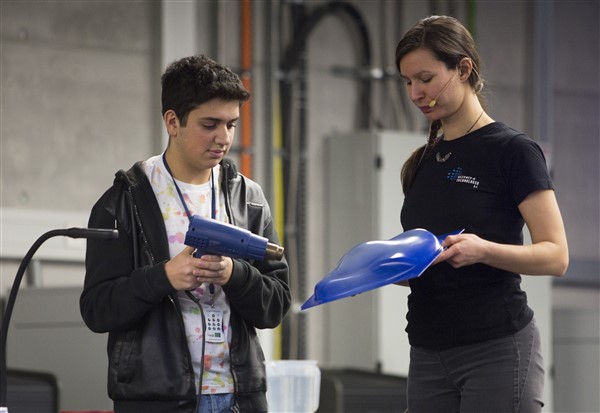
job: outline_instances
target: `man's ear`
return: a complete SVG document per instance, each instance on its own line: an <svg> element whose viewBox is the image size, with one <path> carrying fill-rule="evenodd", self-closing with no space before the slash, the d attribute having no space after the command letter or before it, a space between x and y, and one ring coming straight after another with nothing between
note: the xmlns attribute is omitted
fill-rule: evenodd
<svg viewBox="0 0 600 413"><path fill-rule="evenodd" d="M180 126L178 117L173 110L167 110L163 116L163 120L168 134L170 136L176 136Z"/></svg>

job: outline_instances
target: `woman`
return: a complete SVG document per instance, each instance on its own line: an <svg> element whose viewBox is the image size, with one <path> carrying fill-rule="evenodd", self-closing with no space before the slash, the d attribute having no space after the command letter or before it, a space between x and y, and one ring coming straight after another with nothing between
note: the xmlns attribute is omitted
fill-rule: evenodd
<svg viewBox="0 0 600 413"><path fill-rule="evenodd" d="M483 86L480 61L472 36L458 20L444 16L432 16L422 20L407 32L396 48L396 62L411 100L431 123L430 134L427 143L412 154L403 167L402 182L405 198L401 216L404 231L420 227L439 235L464 228L463 234L447 237L443 243L444 251L435 262L421 277L411 280L407 330L412 348L408 382L408 409L410 413L431 412L541 412L544 374L539 335L526 295L520 288L521 274L563 276L568 266L568 249L564 227L542 151L536 143L528 137L491 118L483 108L480 97ZM528 227L533 243L524 246L522 232L524 223Z"/></svg>

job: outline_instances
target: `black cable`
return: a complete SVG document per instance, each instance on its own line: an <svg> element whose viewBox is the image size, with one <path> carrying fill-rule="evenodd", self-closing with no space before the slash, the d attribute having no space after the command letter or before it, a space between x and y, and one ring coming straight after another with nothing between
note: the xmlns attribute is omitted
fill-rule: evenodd
<svg viewBox="0 0 600 413"><path fill-rule="evenodd" d="M37 239L31 247L23 259L18 270L13 283L2 321L2 325L0 335L0 351L1 355L0 366L0 407L6 407L7 395L7 338L9 326L18 291L26 269L35 253L44 242L50 238L57 236L66 236L72 238L88 238L111 239L117 238L119 234L117 230L101 229L75 228L61 229L48 231Z"/></svg>
<svg viewBox="0 0 600 413"><path fill-rule="evenodd" d="M333 14L342 13L351 18L355 25L359 36L359 65L367 69L371 67L372 58L369 33L365 22L359 10L349 3L338 1L332 1L317 8L306 17L295 35L292 42L286 49L280 66L285 78L289 76L293 69L297 67L304 53L309 36L322 19ZM360 128L368 129L371 116L371 105L370 101L371 91L371 82L368 78L361 81L358 103L366 105L366 110L362 111L358 123Z"/></svg>
<svg viewBox="0 0 600 413"><path fill-rule="evenodd" d="M307 160L303 155L306 151L307 144L306 69L305 52L309 36L318 24L329 15L340 14L350 17L356 27L360 39L359 44L358 65L367 69L371 68L371 50L368 30L360 12L351 4L339 1L332 1L316 8L307 15L303 4L292 4L292 19L293 37L291 43L284 51L280 66L282 77L280 89L282 106L282 126L285 157L284 162L284 182L289 183L292 170L292 162L297 161L297 185L286 185L287 194L295 195L290 197L295 202L288 208L295 208L296 212L291 219L285 214L287 245L295 245L289 252L296 255L290 259L290 269L299 282L295 295L301 299L306 298L306 244L306 182ZM289 320L284 324L283 351L284 358L304 358L306 350L306 327L307 321L303 314L294 314L294 308ZM368 130L371 120L371 79L362 79L360 83L358 105L363 105L365 109L357 111L357 127ZM291 143L293 113L296 100L299 101L297 117L298 121L298 153L293 153L294 149ZM294 82L298 85L297 100L293 97ZM294 71L298 71L298 78L294 78ZM298 263L292 268L292 262Z"/></svg>
<svg viewBox="0 0 600 413"><path fill-rule="evenodd" d="M288 211L297 209L300 202L296 200L291 207L287 207L289 202L299 193L299 188L289 184L294 174L294 150L292 124L294 103L292 102L294 85L285 75L280 83L280 91L283 157L283 179L286 183L285 188L286 211L284 216L285 228L284 232L285 244L290 252L288 259L291 277L296 277L295 281L299 287L292 290L292 309L282 323L282 359L295 359L302 358L299 348L303 347L302 343L303 339L301 332L302 328L300 315L295 312L294 305L302 294L302 287L305 279L302 275L302 262L304 258L297 241L299 237L296 227L298 221L294 214ZM303 3L292 3L291 8L291 25L293 34L297 33L306 18L306 11ZM305 80L306 64L301 55L295 65L300 74L297 84L298 99L303 100L306 93L306 84ZM305 125L300 122L297 132L299 138L305 134ZM299 112L303 118L304 108L301 102ZM284 27L280 14L280 27Z"/></svg>

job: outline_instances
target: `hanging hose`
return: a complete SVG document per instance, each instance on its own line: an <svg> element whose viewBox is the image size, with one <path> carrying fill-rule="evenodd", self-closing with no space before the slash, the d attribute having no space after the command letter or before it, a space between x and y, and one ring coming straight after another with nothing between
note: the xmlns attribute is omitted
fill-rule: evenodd
<svg viewBox="0 0 600 413"><path fill-rule="evenodd" d="M309 36L317 25L328 15L343 14L351 18L355 25L360 37L358 66L369 69L371 65L371 55L370 42L366 25L357 9L348 3L333 1L317 8L305 16L303 6L296 4L292 6L296 16L294 35L291 43L285 50L280 66L283 75L281 83L281 102L289 105L282 112L282 124L284 140L284 147L287 152L286 167L284 171L286 190L285 242L289 259L290 271L294 280L292 287L293 297L293 308L286 324L288 337L286 358L305 358L306 349L306 321L303 313L299 313L299 304L307 297L306 242L306 208L305 203L307 159L302 155L306 153L306 126L307 120L305 99L304 54ZM369 78L360 81L357 103L366 107L358 113L356 126L360 129L368 129L371 121L371 84ZM297 110L292 106L295 101L301 102ZM300 72L299 77L292 76L295 70ZM296 93L298 98L294 99Z"/></svg>
<svg viewBox="0 0 600 413"><path fill-rule="evenodd" d="M298 31L295 35L293 41L286 50L281 65L281 69L284 74L289 74L298 64L306 48L306 44L309 36L315 27L320 23L323 18L333 14L341 13L351 18L357 30L360 41L358 66L366 69L370 69L372 60L369 34L365 22L360 13L354 6L348 3L337 1L332 1L315 9L311 14L306 17ZM358 102L366 106L366 110L362 111L358 121L358 127L361 129L368 129L371 117L371 105L370 101L371 91L371 82L369 79L361 80Z"/></svg>

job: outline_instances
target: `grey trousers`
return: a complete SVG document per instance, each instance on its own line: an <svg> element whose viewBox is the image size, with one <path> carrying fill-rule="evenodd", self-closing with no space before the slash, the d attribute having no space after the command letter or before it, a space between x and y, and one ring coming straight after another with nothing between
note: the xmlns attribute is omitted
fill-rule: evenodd
<svg viewBox="0 0 600 413"><path fill-rule="evenodd" d="M543 406L542 397L544 382L544 370L539 331L534 321L514 335L481 343L438 351L434 351L411 346L407 396L409 413L540 413Z"/></svg>

